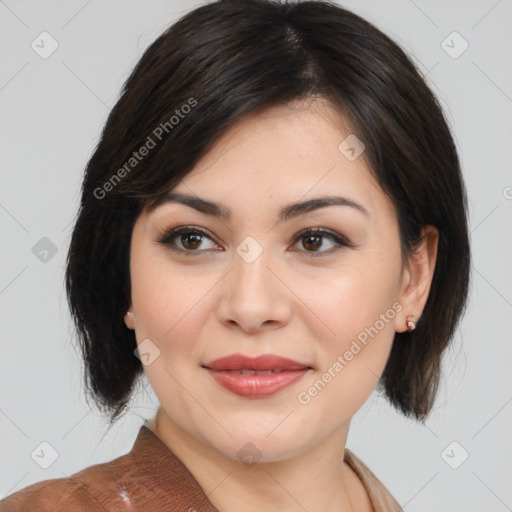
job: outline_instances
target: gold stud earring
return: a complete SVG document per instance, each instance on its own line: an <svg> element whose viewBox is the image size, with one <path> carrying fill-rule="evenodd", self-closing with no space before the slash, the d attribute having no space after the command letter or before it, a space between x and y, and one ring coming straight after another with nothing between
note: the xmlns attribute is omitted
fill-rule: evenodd
<svg viewBox="0 0 512 512"><path fill-rule="evenodd" d="M415 328L416 330L416 322L412 321L413 315L407 315L406 318L407 329L409 332L414 330Z"/></svg>

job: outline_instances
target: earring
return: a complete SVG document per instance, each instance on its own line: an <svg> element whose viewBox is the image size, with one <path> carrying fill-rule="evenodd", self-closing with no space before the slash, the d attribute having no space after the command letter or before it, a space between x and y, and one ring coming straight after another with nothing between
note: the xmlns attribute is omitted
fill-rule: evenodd
<svg viewBox="0 0 512 512"><path fill-rule="evenodd" d="M413 315L407 315L406 318L407 329L409 332L414 330L415 328L416 330L416 322L412 321Z"/></svg>
<svg viewBox="0 0 512 512"><path fill-rule="evenodd" d="M134 316L134 313L130 311L126 311L128 312L124 315L126 316L127 315Z"/></svg>

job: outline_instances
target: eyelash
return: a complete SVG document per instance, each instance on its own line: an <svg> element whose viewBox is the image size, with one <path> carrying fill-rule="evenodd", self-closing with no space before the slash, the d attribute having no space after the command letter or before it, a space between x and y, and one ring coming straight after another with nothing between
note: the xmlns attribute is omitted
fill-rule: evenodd
<svg viewBox="0 0 512 512"><path fill-rule="evenodd" d="M166 231L157 237L157 242L167 247L172 251L184 254L188 256L196 256L206 251L204 250L186 250L177 248L171 241L181 234L185 233L205 236L216 243L213 236L206 230L191 226L182 226L177 228ZM293 245L306 236L321 236L329 239L334 242L337 246L326 251L310 252L312 251L304 251L311 257L317 257L330 254L344 247L351 247L350 243L342 237L330 231L320 228L311 228L298 233L293 240Z"/></svg>

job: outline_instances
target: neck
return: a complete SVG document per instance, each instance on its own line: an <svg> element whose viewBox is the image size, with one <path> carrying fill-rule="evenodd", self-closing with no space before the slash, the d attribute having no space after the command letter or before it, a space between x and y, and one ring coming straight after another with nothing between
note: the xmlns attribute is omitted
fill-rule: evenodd
<svg viewBox="0 0 512 512"><path fill-rule="evenodd" d="M185 465L198 482L210 501L221 512L252 512L264 510L270 512L280 512L284 510L321 510L325 512L348 512L367 510L368 503L361 495L362 484L347 464L343 461L348 425L343 427L308 451L284 460L270 462L244 463L225 456L206 443L202 443L177 426L160 408L157 415L147 425Z"/></svg>

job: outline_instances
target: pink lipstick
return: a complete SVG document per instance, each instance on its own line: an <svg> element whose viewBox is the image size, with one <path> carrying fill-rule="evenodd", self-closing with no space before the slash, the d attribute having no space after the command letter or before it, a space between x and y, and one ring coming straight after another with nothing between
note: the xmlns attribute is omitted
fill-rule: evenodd
<svg viewBox="0 0 512 512"><path fill-rule="evenodd" d="M256 398L270 396L300 380L311 367L303 363L271 354L267 354L254 358L236 354L215 360L203 365L209 372L219 385L240 396Z"/></svg>

